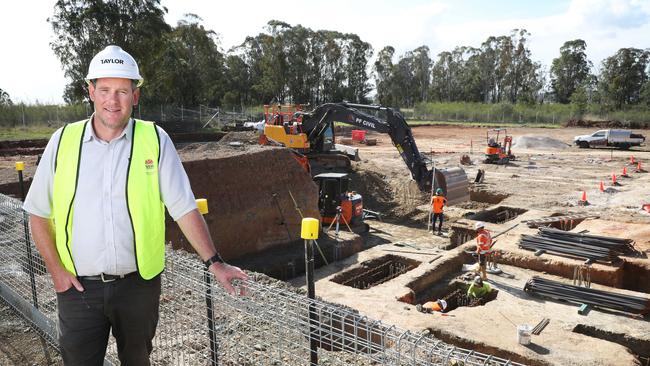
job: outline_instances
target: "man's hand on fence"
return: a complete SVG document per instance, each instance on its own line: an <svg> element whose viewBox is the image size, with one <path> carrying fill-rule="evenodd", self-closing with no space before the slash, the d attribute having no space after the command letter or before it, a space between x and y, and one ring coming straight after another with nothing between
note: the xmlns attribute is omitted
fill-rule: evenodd
<svg viewBox="0 0 650 366"><path fill-rule="evenodd" d="M248 275L243 271L239 268L225 263L214 263L209 267L209 271L213 273L216 279L224 288L228 293L234 296L237 295L236 290L232 284L232 280L238 279L243 281L248 279ZM239 295L241 296L245 295L245 287L240 287Z"/></svg>
<svg viewBox="0 0 650 366"><path fill-rule="evenodd" d="M64 269L62 270L52 274L53 286L56 292L60 293L64 292L68 290L74 286L78 292L82 292L85 290L77 278L71 273Z"/></svg>

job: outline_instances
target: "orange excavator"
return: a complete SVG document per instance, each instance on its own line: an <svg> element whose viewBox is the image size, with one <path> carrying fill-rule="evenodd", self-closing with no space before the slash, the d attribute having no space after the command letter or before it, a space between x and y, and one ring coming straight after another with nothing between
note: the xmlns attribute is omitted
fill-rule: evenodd
<svg viewBox="0 0 650 366"><path fill-rule="evenodd" d="M512 136L507 135L507 130L504 128L497 128L486 131L486 142L487 144L484 163L489 164L493 164L504 165L511 161L515 160L515 156L513 155L511 150L512 142ZM499 140L501 132L503 137L503 143Z"/></svg>

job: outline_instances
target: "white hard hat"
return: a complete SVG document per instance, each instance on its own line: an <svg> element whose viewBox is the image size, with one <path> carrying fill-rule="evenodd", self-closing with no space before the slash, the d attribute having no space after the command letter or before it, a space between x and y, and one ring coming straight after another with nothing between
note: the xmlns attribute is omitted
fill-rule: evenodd
<svg viewBox="0 0 650 366"><path fill-rule="evenodd" d="M142 86L143 79L139 72L138 65L133 57L118 46L110 45L94 56L90 63L88 73L86 77L86 82L100 78L124 78L138 81L137 86Z"/></svg>
<svg viewBox="0 0 650 366"><path fill-rule="evenodd" d="M485 223L483 222L476 222L473 229L478 230L485 227Z"/></svg>
<svg viewBox="0 0 650 366"><path fill-rule="evenodd" d="M439 299L438 302L440 306L443 311L447 308L448 304L447 303L444 299Z"/></svg>

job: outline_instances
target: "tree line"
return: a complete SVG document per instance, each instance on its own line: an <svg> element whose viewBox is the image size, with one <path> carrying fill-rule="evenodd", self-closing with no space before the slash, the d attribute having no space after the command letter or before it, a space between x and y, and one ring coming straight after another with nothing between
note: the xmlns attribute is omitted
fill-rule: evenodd
<svg viewBox="0 0 650 366"><path fill-rule="evenodd" d="M189 13L173 27L163 20L167 10L156 0L57 0L52 17L48 19L54 33L53 50L62 63L65 74L72 81L65 87L64 100L70 104L88 101L84 79L92 56L109 44L118 44L137 59L147 88L140 102L145 105L221 106L225 107L258 105L272 102L317 104L334 101L369 102L374 80L374 102L395 107L411 107L424 102L526 103L530 104L552 102L582 106L596 103L615 111L631 105L650 106L649 49L623 48L603 61L598 74L593 73L593 66L586 56L586 43L579 39L566 41L548 71L532 58L529 46L530 33L523 29L515 29L508 35L488 37L479 47L464 46L441 52L433 59L426 45L396 56L394 47L386 46L379 51L373 65L368 64L374 53L372 46L357 35L327 30L316 30L275 20L269 21L261 33L248 37L240 44L227 51L221 50L218 34L204 27L199 16ZM5 103L10 103L9 96L2 92L0 98Z"/></svg>
<svg viewBox="0 0 650 366"><path fill-rule="evenodd" d="M371 90L366 68L373 52L370 44L361 40L357 35L325 30L315 31L299 25L294 26L278 21L269 21L263 33L248 37L239 45L226 52L221 51L217 33L202 26L200 16L188 14L173 27L163 21L166 10L158 0L81 0L57 0L53 17L48 19L54 31L55 39L51 44L55 53L62 63L65 75L73 81L65 88L64 96L65 102L72 103L86 100L84 76L93 55L110 43L119 45L139 62L140 70L145 80L146 90L141 103L194 106L202 104L215 106L256 105L273 101L317 104L327 101L344 99L357 102L368 102L367 96Z"/></svg>
<svg viewBox="0 0 650 366"><path fill-rule="evenodd" d="M578 39L565 42L560 49L560 56L553 59L549 72L545 72L541 64L532 60L528 44L529 32L516 29L509 36L489 37L478 47L457 47L453 50L441 52L435 61L429 57L429 50L425 45L402 55L397 63L393 63L395 49L389 45L380 51L373 67L376 80L378 101L383 104L410 106L423 102L540 103L553 102L564 104L573 103L584 110L588 104L597 104L608 110L618 110L632 105L650 106L650 74L649 69L650 49L622 48L602 62L599 74L593 74L593 64L586 57L586 41Z"/></svg>

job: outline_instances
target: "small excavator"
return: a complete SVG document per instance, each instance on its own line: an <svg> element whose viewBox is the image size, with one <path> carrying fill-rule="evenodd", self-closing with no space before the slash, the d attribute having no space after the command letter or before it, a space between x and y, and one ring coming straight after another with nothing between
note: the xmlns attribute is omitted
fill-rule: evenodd
<svg viewBox="0 0 650 366"><path fill-rule="evenodd" d="M337 224L342 227L347 227L354 232L360 233L369 231L369 225L364 223L365 213L362 196L356 192L349 189L350 178L347 173L322 173L312 177L319 187L319 200L318 204L323 224Z"/></svg>
<svg viewBox="0 0 650 366"><path fill-rule="evenodd" d="M484 163L489 164L505 165L515 160L515 155L513 155L511 150L512 142L512 136L507 135L507 129L503 128L495 128L497 129L487 130L486 135L486 142L487 144ZM502 131L503 133L503 142L500 142L499 138ZM489 133L492 132L492 135Z"/></svg>

